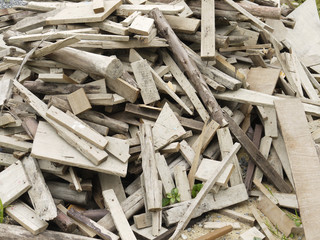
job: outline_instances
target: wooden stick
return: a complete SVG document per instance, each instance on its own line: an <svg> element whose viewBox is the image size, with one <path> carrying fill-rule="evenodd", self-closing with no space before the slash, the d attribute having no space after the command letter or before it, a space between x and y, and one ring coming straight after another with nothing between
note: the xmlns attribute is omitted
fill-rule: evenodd
<svg viewBox="0 0 320 240"><path fill-rule="evenodd" d="M206 83L195 63L189 58L188 54L182 45L179 39L174 32L159 9L155 8L149 13L155 20L155 24L159 31L161 35L166 38L172 50L178 61L184 68L191 82L192 82L208 110L212 118L216 121L223 126L227 124L223 116L221 109L218 104L212 93Z"/></svg>
<svg viewBox="0 0 320 240"><path fill-rule="evenodd" d="M193 188L195 177L196 172L199 166L199 164L201 152L202 147L205 133L206 131L207 124L208 122L206 121L201 134L198 139L199 139L196 149L194 157L192 163L191 168L189 172L188 177L190 188L191 189Z"/></svg>
<svg viewBox="0 0 320 240"><path fill-rule="evenodd" d="M119 237L103 227L90 219L86 217L79 212L73 208L69 209L71 210L68 210L67 214L72 218L79 221L84 224L97 234L99 236L103 239L108 240L118 240L119 238Z"/></svg>
<svg viewBox="0 0 320 240"><path fill-rule="evenodd" d="M214 240L232 231L233 229L233 227L229 225L230 226L226 226L209 233L196 239L197 240Z"/></svg>
<svg viewBox="0 0 320 240"><path fill-rule="evenodd" d="M179 238L182 232L189 222L191 220L193 213L202 200L212 188L220 176L227 165L230 164L233 155L237 153L237 152L240 148L240 144L239 143L235 143L228 154L225 157L222 161L220 166L216 169L213 172L211 177L209 178L195 198L193 200L191 204L179 222L176 229L174 233L170 238L170 240L175 240Z"/></svg>

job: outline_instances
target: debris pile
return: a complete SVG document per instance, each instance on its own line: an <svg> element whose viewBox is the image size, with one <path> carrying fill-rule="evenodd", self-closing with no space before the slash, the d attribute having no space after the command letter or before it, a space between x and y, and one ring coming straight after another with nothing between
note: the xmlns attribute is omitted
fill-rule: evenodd
<svg viewBox="0 0 320 240"><path fill-rule="evenodd" d="M309 0L294 10L294 6L287 0L288 7L272 0L236 1L231 0L211 1L187 1L105 0L74 1L29 1L13 8L0 10L1 25L0 100L0 239L55 239L86 240L99 238L109 240L158 239L188 239L183 232L192 220L209 212L216 211L230 218L229 222L205 221L202 228L214 230L193 239L216 239L236 231L241 240L264 239L318 239L318 217L320 213L320 165L319 161L320 117L319 81L320 77L320 24L314 0ZM249 204L247 215L231 208L241 203ZM240 223L249 226L243 230Z"/></svg>

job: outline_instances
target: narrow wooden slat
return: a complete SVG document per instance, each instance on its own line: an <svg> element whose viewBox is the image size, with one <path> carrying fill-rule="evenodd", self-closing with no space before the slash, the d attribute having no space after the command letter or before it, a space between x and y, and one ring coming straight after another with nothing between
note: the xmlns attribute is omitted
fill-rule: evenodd
<svg viewBox="0 0 320 240"><path fill-rule="evenodd" d="M319 160L308 125L301 102L297 99L291 100L287 100L275 101L275 106L289 160L296 191L301 217L307 239L317 239L318 237L319 222L316 220L320 210L320 200L319 196L320 186L318 175L320 168Z"/></svg>
<svg viewBox="0 0 320 240"><path fill-rule="evenodd" d="M212 0L202 0L201 3L201 59L204 60L214 60L215 58L215 6L215 2Z"/></svg>

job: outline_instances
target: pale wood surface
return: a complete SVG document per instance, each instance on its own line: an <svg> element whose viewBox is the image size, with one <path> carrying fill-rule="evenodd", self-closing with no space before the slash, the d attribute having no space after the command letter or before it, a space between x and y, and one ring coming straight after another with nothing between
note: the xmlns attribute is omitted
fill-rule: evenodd
<svg viewBox="0 0 320 240"><path fill-rule="evenodd" d="M36 235L42 232L48 227L48 223L38 217L34 210L31 208L26 204L19 200L18 200L8 206L5 211L8 215L20 224L33 234Z"/></svg>
<svg viewBox="0 0 320 240"><path fill-rule="evenodd" d="M104 149L108 143L108 140L104 137L95 131L90 128L87 127L81 120L77 120L53 106L51 107L50 107L46 113L46 115L60 124L89 142L98 147L101 149Z"/></svg>
<svg viewBox="0 0 320 240"><path fill-rule="evenodd" d="M178 16L170 15L166 15L165 17L168 22L172 28L175 32L185 33L192 34L196 33L196 32L199 28L200 24L200 20L199 19L191 18L187 18Z"/></svg>
<svg viewBox="0 0 320 240"><path fill-rule="evenodd" d="M147 228L148 227L152 226L152 215L149 211L148 213L144 213L137 215L133 216L134 223L136 228L139 229Z"/></svg>
<svg viewBox="0 0 320 240"><path fill-rule="evenodd" d="M121 176L125 176L127 172L127 163L122 162L110 155L108 157L107 161L103 162L98 166L95 165L62 139L55 131L50 125L44 122L40 122L38 128L33 147L31 155L37 158L47 160L71 166L83 168L114 175ZM50 144L50 148L46 147Z"/></svg>
<svg viewBox="0 0 320 240"><path fill-rule="evenodd" d="M61 10L53 16L46 19L46 23L52 25L64 24L71 23L78 23L97 22L101 22L111 14L118 7L123 3L120 1L104 1L104 11L96 14L93 10L93 2L84 2L71 5L73 6L66 7Z"/></svg>
<svg viewBox="0 0 320 240"><path fill-rule="evenodd" d="M171 172L167 164L165 157L159 153L157 153L155 154L156 160L156 164L159 175L162 182L164 191L164 195L168 193L171 193L171 190L176 187L175 186L173 179L171 175Z"/></svg>
<svg viewBox="0 0 320 240"><path fill-rule="evenodd" d="M81 88L76 91L72 93L67 96L68 101L72 110L75 115L79 114L83 112L92 108L92 107L87 97L83 88Z"/></svg>
<svg viewBox="0 0 320 240"><path fill-rule="evenodd" d="M96 13L100 13L105 11L104 4L104 0L92 0L92 8L95 14Z"/></svg>
<svg viewBox="0 0 320 240"><path fill-rule="evenodd" d="M37 160L29 156L24 158L22 162L23 165L27 174L32 187L29 189L28 194L31 200L33 206L37 215L42 219L47 221L54 219L57 215L57 209L55 205L51 194L47 186L44 178L41 171Z"/></svg>
<svg viewBox="0 0 320 240"><path fill-rule="evenodd" d="M128 222L126 217L116 196L113 190L111 189L109 190L104 190L102 194L103 194L104 199L106 207L108 207L109 210L113 219L115 225L118 231L121 238L121 239L126 240L132 240L136 239Z"/></svg>
<svg viewBox="0 0 320 240"><path fill-rule="evenodd" d="M168 14L173 15L178 13L182 11L184 8L183 6L165 5L156 5L158 4L152 5L134 5L124 4L117 8L116 13L116 14L121 15L127 16L131 14L136 11L139 11L145 14L149 13L152 9L157 8L164 14Z"/></svg>
<svg viewBox="0 0 320 240"><path fill-rule="evenodd" d="M127 163L129 158L130 158L129 149L129 145L127 141L125 140L107 136L106 139L108 142L107 146L106 147L106 151L111 155L120 161L124 163Z"/></svg>
<svg viewBox="0 0 320 240"><path fill-rule="evenodd" d="M180 196L181 202L187 201L191 199L191 191L189 183L187 176L186 170L184 166L179 165L174 168L174 175L176 186L179 192Z"/></svg>
<svg viewBox="0 0 320 240"><path fill-rule="evenodd" d="M231 134L228 127L224 127L226 128L219 128L217 131L217 135L221 154L222 158L229 153L229 151L233 143ZM237 156L233 156L232 158L232 162L234 166L234 169L231 174L230 178L230 182L231 186L235 186L235 185L243 183L242 176L242 170L239 163Z"/></svg>
<svg viewBox="0 0 320 240"><path fill-rule="evenodd" d="M117 198L120 203L126 200L126 196L124 190L121 180L122 179L118 176L108 174L100 173L98 174L101 188L102 193L103 191L113 189L115 193Z"/></svg>
<svg viewBox="0 0 320 240"><path fill-rule="evenodd" d="M203 158L195 175L196 179L203 181L207 181L210 177L213 171L217 168L218 168L221 163L222 162L214 160ZM219 186L226 186L229 180L234 168L234 166L231 162L231 164L229 164L218 179L216 183Z"/></svg>
<svg viewBox="0 0 320 240"><path fill-rule="evenodd" d="M155 150L157 150L176 140L180 137L186 133L180 122L170 107L169 104L166 103L162 109L153 127L152 131L154 139L154 144ZM171 124L166 124L169 122Z"/></svg>
<svg viewBox="0 0 320 240"><path fill-rule="evenodd" d="M206 0L202 0L201 3L201 59L204 60L214 60L215 58L215 7L215 3L214 1Z"/></svg>
<svg viewBox="0 0 320 240"><path fill-rule="evenodd" d="M150 211L156 211L162 208L161 201L161 195L159 198L158 194L159 190L161 193L161 186L157 185L158 179L158 173L156 165L155 149L154 144L154 139L151 126L150 124L142 124L140 130L139 136L141 144L141 152L142 162L143 176L142 182L144 186L145 195L146 201L146 208Z"/></svg>
<svg viewBox="0 0 320 240"><path fill-rule="evenodd" d="M154 102L160 99L160 97L155 84L152 77L151 71L150 71L148 63L144 60L141 60L131 63L132 69L133 67L133 72L139 87L141 91L141 95L143 100L145 104L149 104Z"/></svg>
<svg viewBox="0 0 320 240"><path fill-rule="evenodd" d="M151 18L150 18L143 16L137 16L133 21L130 26L129 28L129 32L130 32L142 35L148 36L151 31L152 28L154 24L154 20Z"/></svg>
<svg viewBox="0 0 320 240"><path fill-rule="evenodd" d="M5 135L0 135L0 146L7 148L21 151L28 152L31 150L33 144L29 142L24 141L20 141L12 137L4 136Z"/></svg>
<svg viewBox="0 0 320 240"><path fill-rule="evenodd" d="M22 161L17 161L0 173L0 190L1 200L4 207L8 206L9 204L18 198L24 193L31 187L31 185L29 181L24 168L21 162Z"/></svg>
<svg viewBox="0 0 320 240"><path fill-rule="evenodd" d="M317 219L320 203L319 195L320 185L318 183L319 179L317 176L320 169L319 159L314 144L302 106L300 100L283 100L279 101L275 101L275 105L284 141L286 147L294 181L302 221L305 231L305 235L307 239L317 239L318 237L317 229L319 229ZM304 162L300 160L304 158Z"/></svg>
<svg viewBox="0 0 320 240"><path fill-rule="evenodd" d="M180 142L180 148L179 150L181 154L191 167L195 154L195 153L191 146L184 140Z"/></svg>

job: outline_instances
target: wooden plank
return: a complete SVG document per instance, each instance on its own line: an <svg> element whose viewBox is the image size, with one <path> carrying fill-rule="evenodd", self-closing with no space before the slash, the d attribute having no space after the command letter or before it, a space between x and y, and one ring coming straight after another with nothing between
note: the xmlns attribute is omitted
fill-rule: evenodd
<svg viewBox="0 0 320 240"><path fill-rule="evenodd" d="M200 191L192 202L188 209L185 213L181 220L179 222L175 231L171 237L170 236L170 240L175 240L179 238L182 232L192 218L192 215L197 206L199 206L200 202L210 190L216 182L222 172L229 163L230 163L232 155L236 153L240 148L240 144L236 143L235 143L230 151L230 152L222 161L220 166L214 171L213 171L212 175L204 185Z"/></svg>
<svg viewBox="0 0 320 240"><path fill-rule="evenodd" d="M261 140L259 149L260 151L267 160L268 158L271 146L272 140L272 138L267 136L264 136ZM263 177L263 172L257 167L256 167L254 175L254 179L255 179L261 182Z"/></svg>
<svg viewBox="0 0 320 240"><path fill-rule="evenodd" d="M229 153L229 151L233 143L229 128L225 127L226 128L221 128L217 130L217 135L221 154L222 158ZM234 186L243 183L242 176L242 170L239 163L237 156L233 156L232 159L232 163L234 167L234 169L231 174L230 178L230 182L231 186Z"/></svg>
<svg viewBox="0 0 320 240"><path fill-rule="evenodd" d="M288 236L291 234L292 230L295 226L294 222L278 207L270 201L267 197L263 196L262 196L258 202L257 208L267 217L268 217L271 222L286 236Z"/></svg>
<svg viewBox="0 0 320 240"><path fill-rule="evenodd" d="M91 238L96 236L96 233L94 232L84 224L77 220L73 219L72 219L78 227L81 232L90 237L91 237ZM66 209L63 205L59 204L57 206L58 209L66 215L67 215L68 209Z"/></svg>
<svg viewBox="0 0 320 240"><path fill-rule="evenodd" d="M194 34L199 29L200 25L200 21L199 19L191 18L187 18L178 16L170 15L165 15L165 19L167 20L169 24L175 32L185 33L190 34Z"/></svg>
<svg viewBox="0 0 320 240"><path fill-rule="evenodd" d="M174 77L182 88L183 88L186 94L187 95L199 114L203 121L205 121L209 119L209 115L206 110L196 93L196 91L188 80L175 62L171 57L166 51L161 50L161 55L164 62L169 68Z"/></svg>
<svg viewBox="0 0 320 240"><path fill-rule="evenodd" d="M141 12L137 11L134 12L125 19L124 20L120 22L124 27L128 27L134 20L136 17L141 15Z"/></svg>
<svg viewBox="0 0 320 240"><path fill-rule="evenodd" d="M144 207L144 203L143 196L144 196L143 189L139 187L139 189L132 194L125 200L121 203L121 206L127 218L128 219L138 212L138 211ZM107 229L111 231L112 231L116 229L112 218L110 213L106 214L101 220L98 221L99 224L103 226ZM140 182L140 177L139 180Z"/></svg>
<svg viewBox="0 0 320 240"><path fill-rule="evenodd" d="M214 1L202 0L201 3L201 55L201 59L204 60L214 60L215 58L215 6Z"/></svg>
<svg viewBox="0 0 320 240"><path fill-rule="evenodd" d="M149 211L149 213L144 213L137 215L133 216L134 223L136 228L139 229L148 228L146 227L151 227L152 225L152 215Z"/></svg>
<svg viewBox="0 0 320 240"><path fill-rule="evenodd" d="M8 206L9 204L18 198L30 188L31 186L21 161L17 161L0 173L0 186L1 184L0 190L1 200L4 207Z"/></svg>
<svg viewBox="0 0 320 240"><path fill-rule="evenodd" d="M73 167L69 167L69 169L68 167L69 173L71 177L71 185L72 183L74 187L69 187L73 190L75 190L79 192L82 192L83 191L80 181L82 180L77 176L76 172Z"/></svg>
<svg viewBox="0 0 320 240"><path fill-rule="evenodd" d="M156 164L159 175L162 182L164 191L163 190L164 195L168 193L171 193L172 189L176 187L172 178L171 172L167 164L166 160L162 154L158 153L155 154L156 160ZM137 227L139 228L138 225Z"/></svg>
<svg viewBox="0 0 320 240"><path fill-rule="evenodd" d="M175 142L171 143L162 149L161 148L161 153L163 154L170 153L174 153L179 152L180 147L180 143L178 142Z"/></svg>
<svg viewBox="0 0 320 240"><path fill-rule="evenodd" d="M175 141L186 133L186 132L173 112L167 103L166 103L162 109L153 127L152 132L154 139L154 146L155 150L161 149L162 148L172 142ZM170 121L170 125L166 124Z"/></svg>
<svg viewBox="0 0 320 240"><path fill-rule="evenodd" d="M73 44L78 42L81 40L75 36L72 36L67 38L56 42L52 44L46 45L40 49L36 50L33 54L32 57L36 58L40 58L50 54L51 53L55 51Z"/></svg>
<svg viewBox="0 0 320 240"><path fill-rule="evenodd" d="M31 150L33 144L25 141L20 141L12 137L11 137L0 135L0 146L7 148L21 151L28 152Z"/></svg>
<svg viewBox="0 0 320 240"><path fill-rule="evenodd" d="M54 219L57 215L57 210L55 205L51 194L46 184L38 163L37 160L29 156L23 159L22 163L28 176L28 178L32 187L29 189L28 194L31 200L33 206L38 217L46 221Z"/></svg>
<svg viewBox="0 0 320 240"><path fill-rule="evenodd" d="M177 6L165 4L165 5L154 4L150 5L135 5L123 4L117 8L116 13L117 15L128 16L134 12L136 11L140 11L142 14L146 14L150 12L152 9L157 8L164 14L168 14L172 15L177 14L183 10L185 8L182 6Z"/></svg>
<svg viewBox="0 0 320 240"><path fill-rule="evenodd" d="M108 156L108 161L106 161L97 166L88 159L81 154L61 138L49 124L44 122L40 121L35 139L34 140L32 151L31 155L38 159L42 159L67 165L91 170L104 173L125 177L127 172L127 164L120 161L111 155ZM50 144L50 148L46 147Z"/></svg>
<svg viewBox="0 0 320 240"><path fill-rule="evenodd" d="M276 238L265 223L263 219L261 218L257 208L254 206L250 206L250 208L251 212L261 228L262 228L263 231L268 238L270 240L276 240Z"/></svg>
<svg viewBox="0 0 320 240"><path fill-rule="evenodd" d="M283 137L285 143L294 181L302 221L305 231L306 238L311 239L316 239L317 235L316 231L317 227L315 220L317 215L318 208L317 207L320 203L317 195L319 186L317 183L316 172L320 171L320 166L317 152L314 146L312 137L310 133L304 112L300 101L296 99L294 100L287 100L275 101L275 106ZM306 159L301 163L301 158ZM300 151L303 147L303 152Z"/></svg>
<svg viewBox="0 0 320 240"><path fill-rule="evenodd" d="M59 232L55 231L51 231L47 230L37 235L36 236L31 233L23 228L23 227L18 226L9 224L0 224L0 237L4 239L10 237L11 239L30 240L44 240L57 239L80 240L93 240L97 238L94 238L77 235Z"/></svg>
<svg viewBox="0 0 320 240"><path fill-rule="evenodd" d="M215 97L216 98L222 100L230 101L234 101L244 103L251 103L252 105L263 106L274 106L273 101L282 99L282 98L275 96L268 95L263 93L259 93L259 92L241 88L235 91L228 91L221 93L213 93ZM305 103L302 103L303 107L306 113L310 114L314 116L320 116L320 107L318 106Z"/></svg>
<svg viewBox="0 0 320 240"><path fill-rule="evenodd" d="M90 128L87 127L81 120L77 120L74 118L66 114L53 106L51 107L50 107L46 113L46 115L71 131L81 137L87 141L100 148L100 149L104 149L107 145L108 144L108 140L104 137L95 131Z"/></svg>
<svg viewBox="0 0 320 240"><path fill-rule="evenodd" d="M104 198L105 204L108 208L111 214L112 218L122 240L132 240L136 239L128 222L126 217L116 196L113 190L111 188L110 190L106 190L102 193Z"/></svg>
<svg viewBox="0 0 320 240"><path fill-rule="evenodd" d="M146 60L142 60L131 63L131 64L135 78L141 91L141 95L145 104L149 104L154 102L160 99L160 97L155 84L153 80L151 72L149 68L149 66Z"/></svg>
<svg viewBox="0 0 320 240"><path fill-rule="evenodd" d="M51 17L46 17L46 24L53 25L65 24L72 23L79 23L96 22L100 22L107 18L111 14L123 3L120 1L104 1L104 11L99 13L92 12L93 6L93 2L83 2L71 5L63 8L58 13Z"/></svg>
<svg viewBox="0 0 320 240"><path fill-rule="evenodd" d="M277 82L280 75L280 69L268 68L263 68L260 67L256 68L251 68L247 76L247 81L250 85L250 89L256 91L271 95L272 95Z"/></svg>
<svg viewBox="0 0 320 240"><path fill-rule="evenodd" d="M147 124L142 124L141 127L139 136L141 144L141 148L142 166L144 176L143 181L145 190L146 198L146 203L148 211L156 211L162 208L161 199L158 198L158 191L161 191L161 187L160 190L158 184L156 184L158 181L158 174L156 166L155 150L153 138L153 133L151 127L151 125Z"/></svg>
<svg viewBox="0 0 320 240"><path fill-rule="evenodd" d="M278 137L273 139L272 144L281 162L283 168L292 186L294 186L294 182L293 180L292 173L288 156L284 141L282 135L279 131Z"/></svg>
<svg viewBox="0 0 320 240"><path fill-rule="evenodd" d="M92 108L90 103L87 97L83 88L81 88L76 91L68 95L67 98L71 108L74 114L77 115L83 112Z"/></svg>
<svg viewBox="0 0 320 240"><path fill-rule="evenodd" d="M124 190L121 180L122 179L118 176L111 175L107 174L100 173L98 174L100 183L101 189L102 192L108 190L113 189L113 190L115 193L117 198L120 203L126 200L126 196Z"/></svg>
<svg viewBox="0 0 320 240"><path fill-rule="evenodd" d="M154 24L154 19L146 17L147 16L137 16L133 21L129 27L129 32L130 32L146 36L148 36L150 33Z"/></svg>
<svg viewBox="0 0 320 240"><path fill-rule="evenodd" d="M92 8L95 14L96 12L96 14L99 13L104 12L105 10L104 4L104 0L92 0Z"/></svg>
<svg viewBox="0 0 320 240"><path fill-rule="evenodd" d="M202 226L206 229L216 229L221 228L227 226L233 226L231 227L235 230L237 230L241 229L240 223L236 222L204 222L204 226Z"/></svg>
<svg viewBox="0 0 320 240"><path fill-rule="evenodd" d="M92 220L86 217L79 212L73 208L71 208L67 213L69 217L70 217L75 220L77 220L84 224L88 227L100 237L103 239L108 240L118 240L119 238L119 237L103 227Z"/></svg>
<svg viewBox="0 0 320 240"><path fill-rule="evenodd" d="M184 166L179 165L174 168L174 175L176 186L179 192L180 196L181 202L187 201L191 199L191 191L189 183L187 176L186 170Z"/></svg>
<svg viewBox="0 0 320 240"><path fill-rule="evenodd" d="M296 209L298 209L299 208L297 198L295 194L291 194L279 193L274 192L273 194L276 199L277 199L279 206L287 208Z"/></svg>
<svg viewBox="0 0 320 240"><path fill-rule="evenodd" d="M184 140L180 142L180 152L181 154L191 167L195 154L195 153L191 146Z"/></svg>
<svg viewBox="0 0 320 240"><path fill-rule="evenodd" d="M38 76L40 80L44 81L42 82L59 83L74 83L74 81L66 75L62 73L40 73Z"/></svg>
<svg viewBox="0 0 320 240"><path fill-rule="evenodd" d="M24 227L33 234L36 235L44 231L48 227L48 223L38 217L34 210L31 208L26 204L19 200L17 200L5 209L5 212L12 218Z"/></svg>
<svg viewBox="0 0 320 240"><path fill-rule="evenodd" d="M3 79L1 80L0 81L0 89L2 89L0 96L0 106L2 106L6 100L10 97L11 93L12 85L12 80L8 79Z"/></svg>
<svg viewBox="0 0 320 240"><path fill-rule="evenodd" d="M221 163L220 161L217 161L209 159L204 158L201 162L195 176L196 178L197 179L201 181L206 181L210 178L212 171L218 168ZM229 180L232 173L234 167L232 163L230 163L222 173L218 179L216 183L216 185L221 186L226 186Z"/></svg>
<svg viewBox="0 0 320 240"><path fill-rule="evenodd" d="M235 211L230 209L224 209L219 211L219 213L220 213L231 218L241 222L249 225L252 226L254 225L255 219L252 217Z"/></svg>

